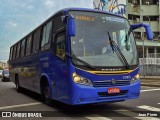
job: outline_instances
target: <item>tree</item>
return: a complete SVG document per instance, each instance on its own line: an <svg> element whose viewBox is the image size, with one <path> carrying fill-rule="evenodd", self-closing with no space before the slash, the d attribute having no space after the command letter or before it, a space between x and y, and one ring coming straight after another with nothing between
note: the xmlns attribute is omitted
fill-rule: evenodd
<svg viewBox="0 0 160 120"><path fill-rule="evenodd" d="M3 70L2 66L1 68L0 66L0 70Z"/></svg>

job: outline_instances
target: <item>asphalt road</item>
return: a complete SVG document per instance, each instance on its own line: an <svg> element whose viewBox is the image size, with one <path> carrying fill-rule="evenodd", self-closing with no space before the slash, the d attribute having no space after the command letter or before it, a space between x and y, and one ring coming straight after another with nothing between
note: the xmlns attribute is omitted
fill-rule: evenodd
<svg viewBox="0 0 160 120"><path fill-rule="evenodd" d="M24 115L23 118L24 119L28 120L29 119L36 119L32 117L28 118L24 117L27 113L28 116L28 111L32 113L40 113L37 119L54 120L52 119L59 120L74 120L75 118L79 120L132 120L160 120L160 88L156 87L144 87L142 86L141 94L139 99L130 100L122 102L112 103L95 104L89 105L75 106L71 106L67 105L54 101L53 102L51 106L47 106L47 105L42 103L39 95L29 91L25 90L21 93L17 93L15 87L15 85L11 82L1 82L0 80L0 113L2 116L2 112L10 112L15 116L19 114L14 114L12 113L16 111ZM13 119L17 120L17 116L16 118L11 117L5 118L3 118L1 116L0 120L5 119ZM141 117L141 116L149 115L149 117ZM44 117L43 115L47 116L49 117ZM42 117L39 116L42 115Z"/></svg>

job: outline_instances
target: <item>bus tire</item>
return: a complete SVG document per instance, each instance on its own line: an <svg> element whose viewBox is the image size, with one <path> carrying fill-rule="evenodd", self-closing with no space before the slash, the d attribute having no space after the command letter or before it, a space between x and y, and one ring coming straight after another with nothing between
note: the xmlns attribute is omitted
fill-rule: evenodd
<svg viewBox="0 0 160 120"><path fill-rule="evenodd" d="M5 82L5 78L3 77L2 76L2 81Z"/></svg>
<svg viewBox="0 0 160 120"><path fill-rule="evenodd" d="M7 82L5 76L3 79L4 82Z"/></svg>
<svg viewBox="0 0 160 120"><path fill-rule="evenodd" d="M16 91L20 93L22 90L22 89L19 84L19 79L17 75L15 78L16 90Z"/></svg>
<svg viewBox="0 0 160 120"><path fill-rule="evenodd" d="M43 102L47 104L47 105L51 105L51 100L50 96L51 92L50 94L50 89L48 83L46 81L44 85L43 85L41 94Z"/></svg>

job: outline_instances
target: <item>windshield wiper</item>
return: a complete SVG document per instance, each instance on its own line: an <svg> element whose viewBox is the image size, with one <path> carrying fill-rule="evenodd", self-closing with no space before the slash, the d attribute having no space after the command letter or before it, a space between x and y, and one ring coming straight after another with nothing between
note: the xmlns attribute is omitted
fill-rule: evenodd
<svg viewBox="0 0 160 120"><path fill-rule="evenodd" d="M130 67L125 57L119 47L116 43L115 41L111 40L111 36L110 35L108 31L108 33L110 44L111 45L113 52L114 50L121 62L125 64L127 69L131 68Z"/></svg>
<svg viewBox="0 0 160 120"><path fill-rule="evenodd" d="M109 42L113 52L114 54L114 47L112 39L111 41L111 37L108 31L109 41Z"/></svg>
<svg viewBox="0 0 160 120"><path fill-rule="evenodd" d="M88 66L86 67L88 67L92 69L96 69L96 67L78 58L74 55L72 54L68 54L70 53L65 52L66 55L84 64Z"/></svg>

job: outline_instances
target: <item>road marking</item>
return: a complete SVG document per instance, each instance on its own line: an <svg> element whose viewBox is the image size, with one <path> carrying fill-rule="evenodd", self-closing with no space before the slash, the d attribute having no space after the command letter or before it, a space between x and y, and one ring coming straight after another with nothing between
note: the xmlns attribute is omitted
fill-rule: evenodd
<svg viewBox="0 0 160 120"><path fill-rule="evenodd" d="M141 92L152 91L156 91L160 90L160 89L150 89L148 90L141 90Z"/></svg>
<svg viewBox="0 0 160 120"><path fill-rule="evenodd" d="M101 116L97 114L93 114L93 115L88 116L90 117L84 117L90 120L113 120L106 117Z"/></svg>
<svg viewBox="0 0 160 120"><path fill-rule="evenodd" d="M124 115L132 117L134 116L138 116L138 113L137 113L130 111L122 109L118 109L120 110L114 110L117 112Z"/></svg>
<svg viewBox="0 0 160 120"><path fill-rule="evenodd" d="M34 102L36 103L32 103L24 104L14 105L8 106L0 107L0 110L5 109L13 108L22 107L35 105L42 104L41 102Z"/></svg>
<svg viewBox="0 0 160 120"><path fill-rule="evenodd" d="M143 106L136 106L139 108L147 110L152 111L160 112L160 108L153 107L145 105L141 105Z"/></svg>
<svg viewBox="0 0 160 120"><path fill-rule="evenodd" d="M136 119L143 120L160 120L159 118L151 117L135 117Z"/></svg>
<svg viewBox="0 0 160 120"><path fill-rule="evenodd" d="M133 116L138 116L140 114L138 113L127 110L121 109L117 110L114 110L117 112L124 115L128 116L133 117L140 120L160 120L159 118L153 117L135 117ZM126 111L128 112L125 112Z"/></svg>

